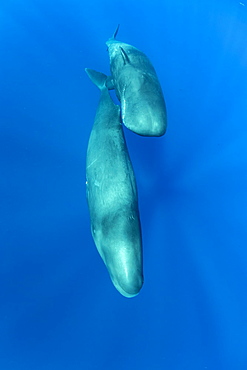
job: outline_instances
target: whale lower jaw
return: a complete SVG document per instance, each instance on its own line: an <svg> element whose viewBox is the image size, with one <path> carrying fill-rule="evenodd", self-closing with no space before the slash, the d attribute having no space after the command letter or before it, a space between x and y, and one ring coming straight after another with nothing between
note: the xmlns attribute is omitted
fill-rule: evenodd
<svg viewBox="0 0 247 370"><path fill-rule="evenodd" d="M140 290L136 293L129 293L127 292L118 285L113 282L113 283L115 287L121 295L122 295L127 298L131 298L137 296L139 294Z"/></svg>
<svg viewBox="0 0 247 370"><path fill-rule="evenodd" d="M118 280L111 277L112 282L115 287L118 291L119 293L125 297L130 298L134 297L138 295L143 285L143 278L142 276L138 276L134 281L130 282L123 281L121 285L118 281Z"/></svg>

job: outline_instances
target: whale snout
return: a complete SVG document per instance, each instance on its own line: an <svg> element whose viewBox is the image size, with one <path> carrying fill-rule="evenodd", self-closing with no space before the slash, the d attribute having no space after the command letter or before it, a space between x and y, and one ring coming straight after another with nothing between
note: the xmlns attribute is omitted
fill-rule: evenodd
<svg viewBox="0 0 247 370"><path fill-rule="evenodd" d="M101 237L98 245L98 249L103 260L106 266L113 284L120 294L129 298L136 296L142 288L143 282L142 244L141 233L138 209L131 209L130 205L122 206L121 211L115 212L111 216L104 220Z"/></svg>
<svg viewBox="0 0 247 370"><path fill-rule="evenodd" d="M129 298L136 296L140 291L143 285L143 277L142 273L135 272L135 273L130 276L116 276L118 277L113 276L111 277L113 283L116 288L120 293L121 294L126 297Z"/></svg>

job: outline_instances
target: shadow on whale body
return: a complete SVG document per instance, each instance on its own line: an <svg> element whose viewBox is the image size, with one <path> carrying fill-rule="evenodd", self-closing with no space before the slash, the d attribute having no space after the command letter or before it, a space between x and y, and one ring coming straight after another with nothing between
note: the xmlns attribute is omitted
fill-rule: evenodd
<svg viewBox="0 0 247 370"><path fill-rule="evenodd" d="M118 31L119 25L113 36L106 43L108 49L110 60L110 67L112 76L112 80L109 79L107 87L110 89L115 88L116 94L121 104L121 110L122 120L125 126L137 134L144 136L161 136L165 134L167 126L167 117L165 101L163 94L157 75L153 66L147 56L142 52L133 46L116 40L116 36Z"/></svg>
<svg viewBox="0 0 247 370"><path fill-rule="evenodd" d="M101 91L100 100L88 145L86 169L87 198L90 216L92 235L97 249L107 268L112 281L117 290L124 296L129 298L137 295L143 284L142 241L138 204L138 200L136 184L133 168L129 156L121 123L120 108L112 102L106 83L107 76L103 74L86 68L87 74Z"/></svg>

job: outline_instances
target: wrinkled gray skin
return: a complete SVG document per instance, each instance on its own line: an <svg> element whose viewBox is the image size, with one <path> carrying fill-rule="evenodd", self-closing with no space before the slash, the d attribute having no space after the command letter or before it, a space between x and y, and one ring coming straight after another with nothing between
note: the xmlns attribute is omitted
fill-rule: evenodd
<svg viewBox="0 0 247 370"><path fill-rule="evenodd" d="M106 43L108 49L110 60L110 66L112 77L112 82L109 82L108 87L111 88L114 86L118 98L121 103L121 110L122 120L125 126L137 134L145 136L161 136L165 133L167 125L167 119L165 102L160 84L154 68L146 55L136 48L128 44L114 40L119 29L117 28L114 35Z"/></svg>
<svg viewBox="0 0 247 370"><path fill-rule="evenodd" d="M112 281L117 290L125 297L132 297L138 294L143 284L142 249L141 227L139 216L137 192L135 178L124 136L120 118L120 108L114 104L105 85L104 75L93 70L85 69L91 79L101 90L101 95L93 127L88 144L86 169L87 189L87 198L90 214L92 235L97 248L109 272Z"/></svg>

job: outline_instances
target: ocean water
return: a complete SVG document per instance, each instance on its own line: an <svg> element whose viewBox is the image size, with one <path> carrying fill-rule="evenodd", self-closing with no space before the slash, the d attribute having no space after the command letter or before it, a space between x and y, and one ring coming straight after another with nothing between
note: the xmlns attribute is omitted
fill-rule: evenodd
<svg viewBox="0 0 247 370"><path fill-rule="evenodd" d="M247 370L247 72L247 3L232 0L186 1L94 1L0 0L0 307L0 370L92 370L96 369L119 370ZM145 284L139 295L131 299L124 298L115 289L93 243L85 194L85 166L87 145L100 94L84 72L86 66L109 74L109 60L105 43L120 22L118 39L136 46L148 55L158 74L166 100L168 116L168 130L163 138L144 138L124 129L137 180L143 235Z"/></svg>

